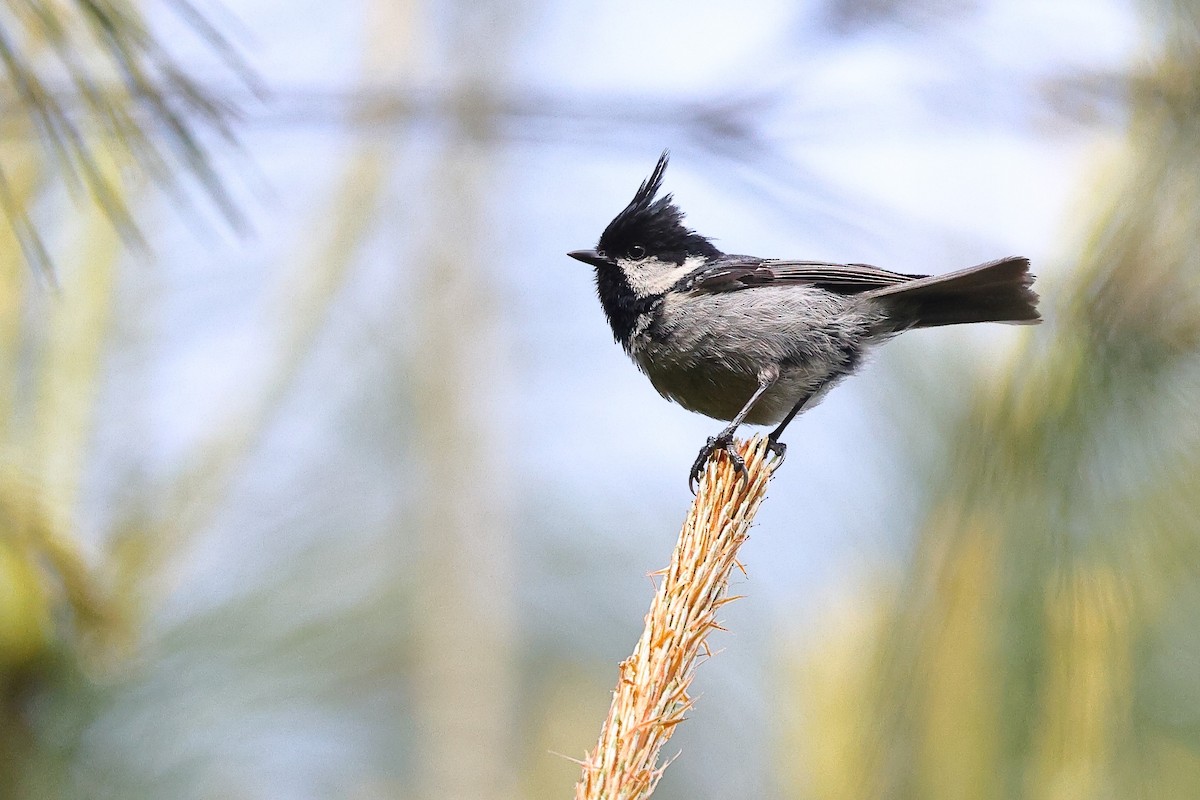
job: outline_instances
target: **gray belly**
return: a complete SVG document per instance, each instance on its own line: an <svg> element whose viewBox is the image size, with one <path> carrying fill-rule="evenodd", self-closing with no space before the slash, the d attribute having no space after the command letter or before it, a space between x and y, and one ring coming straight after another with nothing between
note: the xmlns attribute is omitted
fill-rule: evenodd
<svg viewBox="0 0 1200 800"><path fill-rule="evenodd" d="M634 358L660 394L689 410L715 419L728 421L737 415L759 386L757 373L731 368L726 364L702 363L692 360L674 362L670 359L655 359L652 352L644 352ZM749 424L769 425L778 423L800 400L813 393L827 381L827 376L799 367L784 369L774 384L758 401L746 419Z"/></svg>
<svg viewBox="0 0 1200 800"><path fill-rule="evenodd" d="M752 424L777 424L801 400L820 393L855 367L873 317L852 301L824 293L815 296L802 289L777 290L765 288L744 292L739 299L726 295L694 296L684 303L669 297L654 323L633 335L627 350L658 392L687 409L720 420L732 420L757 390L761 371L776 369L779 376L745 419ZM797 306L808 306L799 314Z"/></svg>

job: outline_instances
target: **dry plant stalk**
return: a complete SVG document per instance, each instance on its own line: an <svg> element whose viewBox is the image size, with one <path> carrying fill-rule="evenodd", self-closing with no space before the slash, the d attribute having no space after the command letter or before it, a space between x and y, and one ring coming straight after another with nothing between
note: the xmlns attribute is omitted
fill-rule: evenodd
<svg viewBox="0 0 1200 800"><path fill-rule="evenodd" d="M766 491L768 481L779 460L768 451L764 437L736 444L746 463L746 479L736 473L728 457L710 458L668 568L655 574L662 578L646 618L644 631L632 655L620 664L620 677L596 748L583 760L583 774L575 789L576 800L631 800L650 796L667 765L657 766L660 751L693 703L687 692L701 651L710 654L706 641L709 630L719 627L714 618L719 607L737 598L725 596L729 575L737 560L737 554Z"/></svg>

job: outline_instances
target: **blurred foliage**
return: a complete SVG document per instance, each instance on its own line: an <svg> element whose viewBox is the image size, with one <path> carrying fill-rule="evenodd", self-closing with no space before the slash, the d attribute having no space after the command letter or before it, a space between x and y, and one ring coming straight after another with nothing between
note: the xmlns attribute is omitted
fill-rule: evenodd
<svg viewBox="0 0 1200 800"><path fill-rule="evenodd" d="M81 220L88 252L75 262L87 267L73 271L47 316L38 318L16 311L19 301L40 292L27 278L18 243L13 235L0 235L0 261L6 266L5 299L14 309L4 320L4 349L0 361L4 383L8 387L0 423L0 567L0 588L0 711L0 786L20 788L37 751L22 708L29 695L53 670L48 666L62 657L86 657L92 647L117 635L120 629L108 597L83 554L72 514L78 503L78 483L89 446L101 356L108 328L117 255L116 234L96 207ZM15 790L15 797L39 794Z"/></svg>
<svg viewBox="0 0 1200 800"><path fill-rule="evenodd" d="M177 41L165 46L151 31L141 9L125 0L54 2L11 0L0 5L0 60L5 80L0 81L0 208L8 224L0 228L0 381L7 391L0 395L0 797L57 797L65 787L60 748L30 710L39 702L74 698L76 715L90 707L109 658L122 648L136 619L141 591L113 591L112 576L84 546L79 518L79 486L90 457L106 348L111 344L121 238L139 237L130 201L149 179L184 201L182 179L191 175L233 223L239 218L212 162L212 136L231 144L236 108L207 89L176 60ZM168 3L186 28L248 86L255 81L230 44L188 0ZM30 261L60 287L51 297L29 276ZM51 275L47 236L53 236L62 275ZM71 193L72 214L53 190L60 181ZM36 221L50 210L54 225Z"/></svg>
<svg viewBox="0 0 1200 800"><path fill-rule="evenodd" d="M904 581L870 613L853 618L825 652L793 675L802 706L812 697L810 726L795 735L812 773L792 777L795 796L822 798L1184 798L1200 796L1200 643L1193 623L1200 614L1200 430L1195 399L1200 393L1200 33L1200 3L1156 5L1160 56L1132 85L1132 114L1124 159L1091 193L1103 210L1075 270L1063 285L1044 285L1049 323L1031 333L1002 386L989 386L961 423L944 434L952 444L944 474L931 477L936 497ZM854 668L830 669L824 659Z"/></svg>
<svg viewBox="0 0 1200 800"><path fill-rule="evenodd" d="M0 83L0 125L7 140L33 143L34 147L6 145L0 161L0 208L21 243L25 257L47 271L51 263L42 228L35 220L33 200L59 176L79 197L96 203L123 235L136 239L138 231L125 194L147 179L169 191L179 202L186 202L182 178L193 177L231 223L238 224L241 218L213 163L213 138L232 145L238 110L230 98L208 88L176 59L179 42L161 43L137 5L127 0L7 0L0 4L0 58L6 80ZM189 0L170 0L165 4L241 84L257 90L257 80L228 40Z"/></svg>

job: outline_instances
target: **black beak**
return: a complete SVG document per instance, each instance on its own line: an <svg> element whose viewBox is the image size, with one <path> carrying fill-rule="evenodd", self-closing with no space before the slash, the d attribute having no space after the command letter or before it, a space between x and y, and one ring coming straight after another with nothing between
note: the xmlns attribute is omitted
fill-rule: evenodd
<svg viewBox="0 0 1200 800"><path fill-rule="evenodd" d="M571 251L566 254L570 257L593 266L597 267L610 266L613 262L609 259L602 256L592 249Z"/></svg>

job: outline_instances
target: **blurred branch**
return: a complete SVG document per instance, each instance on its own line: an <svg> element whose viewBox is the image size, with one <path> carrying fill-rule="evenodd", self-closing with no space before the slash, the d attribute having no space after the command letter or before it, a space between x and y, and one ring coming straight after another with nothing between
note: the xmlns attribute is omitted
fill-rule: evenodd
<svg viewBox="0 0 1200 800"><path fill-rule="evenodd" d="M958 18L978 9L983 4L975 0L879 0L824 0L818 7L822 25L835 34L845 36L889 24L912 28L923 28Z"/></svg>
<svg viewBox="0 0 1200 800"><path fill-rule="evenodd" d="M796 134L782 141L766 133L785 106L785 88L690 100L667 96L555 94L494 88L483 94L464 90L435 91L399 86L361 88L349 91L315 91L293 88L273 89L270 104L241 120L242 128L279 129L324 126L340 130L347 127L364 134L428 122L454 124L466 112L487 122L476 135L483 142L604 146L629 150L653 139L654 152L667 143L677 152L687 147L716 164L708 172L769 208L785 212L802 210L805 222L828 231L854 227L843 217L845 208L865 209L865 200L845 196L834 182L791 156L785 146L801 138L820 138L821 129L800 125ZM861 212L878 222L893 211L873 205ZM7 113L0 104L0 139L5 135ZM236 99L238 90L232 88L212 93ZM76 104L68 92L61 97L64 107Z"/></svg>
<svg viewBox="0 0 1200 800"><path fill-rule="evenodd" d="M715 618L719 608L737 597L726 597L729 575L738 562L737 553L765 495L770 477L780 462L769 454L764 437L738 443L747 471L744 481L728 459L718 455L710 459L682 529L668 568L656 574L663 576L646 617L646 625L632 655L621 663L619 680L597 746L583 761L583 775L575 789L576 800L638 800L652 794L667 765L659 765L659 753L693 704L688 692L701 651L711 656L706 640L710 629L721 629Z"/></svg>
<svg viewBox="0 0 1200 800"><path fill-rule="evenodd" d="M22 337L21 297L25 287L27 270L22 262L21 250L16 231L6 231L0 227L0 386L18 387L21 335ZM35 191L37 179L35 165L27 158L11 175L11 181L0 187L5 196L11 197L15 192L23 203L26 196ZM8 440L12 434L13 416L17 393L11 389L0 394L0 441Z"/></svg>
<svg viewBox="0 0 1200 800"><path fill-rule="evenodd" d="M413 86L373 86L344 91L310 89L302 87L272 87L270 103L240 120L245 128L283 129L317 127L385 128L415 121L452 119L464 105L484 101L486 110L498 123L488 136L497 141L576 143L582 138L589 144L617 144L643 136L644 132L673 131L699 141L739 142L777 148L779 140L765 134L797 98L789 94L795 87L785 83L763 89L688 98L675 95L587 92L560 93L510 87L481 98L445 90L434 90ZM1014 96L1026 97L1053 92L1056 86L1102 103L1123 99L1128 76L1108 73L1083 73L1021 81L1016 79L1006 85ZM804 117L792 126L787 141L802 141L824 133L824 125L842 118L842 107L805 106ZM1020 129L1038 121L1043 113L1036 107L988 125ZM244 106L251 98L232 86L209 90ZM61 94L61 102L68 107L77 103L69 89ZM0 103L0 126L12 114ZM957 115L956 109L938 105L939 114Z"/></svg>
<svg viewBox="0 0 1200 800"><path fill-rule="evenodd" d="M525 16L504 0L459 0L442 6L451 22L450 52L471 53L450 69L448 96L454 98L441 127L447 137L437 149L422 202L427 221L417 241L409 279L414 290L408 312L414 326L412 354L404 370L413 406L411 414L397 414L396 425L410 428L420 489L415 514L396 519L397 531L410 530L416 597L421 609L409 625L414 642L412 730L419 733L411 795L419 800L510 800L517 797L518 773L512 750L523 677L518 666L522 646L516 597L522 574L511 506L520 489L512 481L514 454L521 446L502 437L504 411L491 401L510 381L510 346L504 327L503 293L490 270L488 177L495 159L495 96L518 51ZM375 0L383 8L393 0Z"/></svg>

